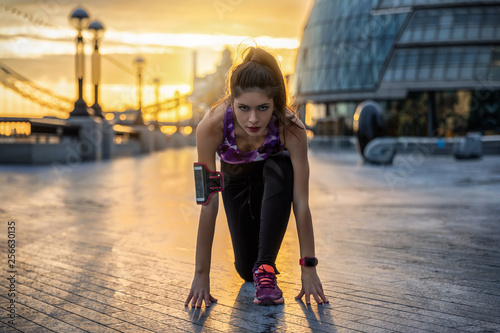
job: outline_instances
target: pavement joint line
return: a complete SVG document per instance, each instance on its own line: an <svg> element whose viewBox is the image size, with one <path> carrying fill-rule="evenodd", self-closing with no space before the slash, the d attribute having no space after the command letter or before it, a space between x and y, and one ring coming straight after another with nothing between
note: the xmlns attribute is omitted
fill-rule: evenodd
<svg viewBox="0 0 500 333"><path fill-rule="evenodd" d="M37 256L43 259L46 259L46 257L42 257L40 251L38 252L34 252L28 253L32 256ZM184 273L192 275L194 273L190 272L187 272L187 271ZM76 266L74 267L78 267L80 266ZM47 252L50 253L52 252ZM100 266L95 266L98 267ZM91 265L90 267L92 267Z"/></svg>
<svg viewBox="0 0 500 333"><path fill-rule="evenodd" d="M186 265L190 267L192 267L192 263L173 261L170 259L165 259L161 257L157 257L156 259L159 259L155 262L160 262L164 263L166 261L174 262L177 264L181 263ZM92 251L94 249L88 247L89 243L86 243L87 246L82 246L81 249L86 251L87 253ZM125 253L137 255L137 252L128 251ZM224 271L228 271L230 270L226 268L222 266L221 265L220 269ZM149 255L145 254L140 256L144 257L148 257L149 259ZM126 251L115 250L117 251L113 250L113 252L124 252ZM67 249L63 246L58 247L64 250ZM31 254L37 254L36 252L32 252ZM48 252L52 254L52 251ZM73 246L73 242L71 245ZM219 267L215 268L219 269Z"/></svg>
<svg viewBox="0 0 500 333"><path fill-rule="evenodd" d="M56 286L55 288L57 288Z"/></svg>
<svg viewBox="0 0 500 333"><path fill-rule="evenodd" d="M444 314L441 312L433 312L432 313L436 314L440 314L444 315L439 318L445 320L450 320L450 316L454 318L455 322L459 323L461 322L468 323L473 322L477 324L479 324L483 322L480 320L469 318L465 319L459 316L453 315L448 315ZM369 303L353 302L356 303L349 307L359 306L360 303L364 305L365 306L369 306L374 308L374 310L369 310L376 313L382 313L379 311L374 311L377 310L383 309L388 310L397 310L392 308L375 305ZM434 318L433 316L428 315L424 315L421 313L419 313L420 316L424 316ZM412 312L404 311L406 315L411 314L409 315L413 314ZM422 310L425 312L432 312L429 310Z"/></svg>
<svg viewBox="0 0 500 333"><path fill-rule="evenodd" d="M38 254L34 254L33 252L33 255L40 255ZM285 283L287 282L285 281L281 281ZM73 260L71 263L74 264ZM73 266L76 267L80 267L78 266ZM192 274L193 273L189 274L192 275ZM94 271L97 272L99 271ZM98 272L100 273L102 272ZM103 274L99 274L101 275Z"/></svg>
<svg viewBox="0 0 500 333"><path fill-rule="evenodd" d="M60 289L60 288L53 286L51 287L56 288ZM42 291L38 289L36 289L39 291ZM54 295L52 295L55 297L58 297ZM83 297L85 296L80 296ZM63 290L62 288L61 290Z"/></svg>
<svg viewBox="0 0 500 333"><path fill-rule="evenodd" d="M392 302L386 302L388 303L392 304L391 303ZM398 303L392 303L393 304L397 304ZM414 307L417 308L418 310L418 307ZM369 299L370 299L370 298L369 297ZM398 305L399 305L400 304L398 304Z"/></svg>
<svg viewBox="0 0 500 333"><path fill-rule="evenodd" d="M410 325L410 327L411 327L411 326Z"/></svg>
<svg viewBox="0 0 500 333"><path fill-rule="evenodd" d="M48 305L52 307L56 308L76 317L79 317L91 322L107 327L109 326L79 314L60 307L56 305L49 303L44 300L37 298L32 295L22 292L18 292L19 295L24 295L28 299L35 300ZM85 330L85 329L64 321L49 314L31 307L26 304L22 302L18 302L18 303L37 311L43 313L48 316L65 323L72 326L76 327L79 329ZM41 292L55 298L60 298L50 294L38 289L31 287L28 288ZM69 303L73 303L70 300ZM84 306L79 306L82 307Z"/></svg>
<svg viewBox="0 0 500 333"><path fill-rule="evenodd" d="M387 288L380 288L378 289L385 290L393 290L393 284L397 282L392 282L394 283L390 283L378 284L381 286L387 286ZM336 275L343 276L350 279L351 281L356 279L353 279L353 275L345 275L341 273L337 273ZM476 287L472 287L472 286L469 288L473 288L470 291L477 293L481 291ZM484 290L483 294L490 294L496 296L500 296L500 294L491 294L491 292L485 291ZM343 283L347 285L351 285L356 286L358 285L348 284L344 282L337 281L337 283ZM400 283L406 283L409 281L405 280L400 280ZM358 281L364 281L364 279L360 278L359 277ZM458 285L455 281L452 285ZM435 278L429 277L429 279L433 279ZM325 281L328 283L329 281L330 280Z"/></svg>
<svg viewBox="0 0 500 333"><path fill-rule="evenodd" d="M471 308L468 312L476 312L473 310L477 310L477 306L469 305L471 304L460 303L448 300L445 300L437 298L426 297L422 297L418 295L406 294L402 294L402 295L413 298L422 298L424 302L425 300L432 301L438 303L447 303L461 306ZM390 295L384 294L380 294L376 292L372 292L368 294L379 296L379 297L383 298L388 299L392 299L396 297L394 297ZM353 294L366 293L366 291L362 290L361 290L350 293L351 296ZM400 304L395 302L388 301L389 303Z"/></svg>
<svg viewBox="0 0 500 333"><path fill-rule="evenodd" d="M0 321L1 323L5 325L5 327L7 327L13 329L17 332L24 332L18 329L14 326L11 325L13 324L6 323L1 320ZM35 323L37 325L43 329L43 327ZM18 317L23 318L23 317L19 315ZM29 321L28 319L24 318L25 319ZM53 332L55 331L49 330ZM16 321L18 319L17 317Z"/></svg>
<svg viewBox="0 0 500 333"><path fill-rule="evenodd" d="M384 304L390 304L401 305L398 303L396 303L388 301L378 298L379 299L366 296L352 295L354 296L358 296L362 298L371 300L375 300L379 302L384 302ZM482 319L477 319L475 320L482 321L488 323L495 324L499 324L500 322L493 322L488 320ZM420 310L424 310L424 308L415 306L412 306L406 305L407 307L412 308L418 309ZM448 315L457 315L452 313L439 311L432 311L435 312L442 313ZM475 314L481 315L482 313L475 312L477 313Z"/></svg>
<svg viewBox="0 0 500 333"><path fill-rule="evenodd" d="M54 288L59 289L66 292L71 293L75 295L80 297L85 298L92 300L90 298L73 293L69 291L65 290L53 285L45 283L48 285ZM179 317L160 312L159 313L165 316L172 317L176 319L182 320L186 321L186 319ZM165 305L163 304L151 301L149 301L149 302L161 305ZM81 288L92 292L95 292L86 288ZM50 294L49 295L56 297L58 297ZM100 301L93 300L93 301L98 302ZM132 303L130 303L128 304L134 305L133 303ZM161 295L157 295L157 296L162 297ZM111 314L110 316L113 317L115 317ZM39 291L43 292L43 291L36 289ZM129 296L136 297L132 295L131 295ZM137 305L136 306L140 307L141 306ZM167 306L167 307L172 308L172 307ZM161 323L161 321L157 321L160 323ZM130 312L130 311L128 312L133 313L135 312ZM178 303L182 303L184 302L180 302ZM127 301L124 302L126 302L128 303ZM104 304L106 303L101 303Z"/></svg>
<svg viewBox="0 0 500 333"><path fill-rule="evenodd" d="M76 303L66 299L59 297L58 295L52 294L44 290L40 289L38 289L32 285L23 285L25 289L26 288L32 289L39 292L40 293L48 295L49 297L61 299L62 300L75 305L79 307L94 311L93 309ZM47 286L49 286L52 288L60 290L68 294L72 294L71 292L46 284L40 282L40 284ZM20 292L20 294L24 294L25 296L45 302L44 300L39 299L23 292ZM112 317L106 314L102 313L99 315L105 316L109 316L110 318ZM113 306L106 305L106 306L111 307ZM74 295L78 296L79 295L73 294ZM49 303L46 302L48 305Z"/></svg>
<svg viewBox="0 0 500 333"><path fill-rule="evenodd" d="M86 276L94 280L100 280L106 282L108 282L109 281L104 278L103 279L103 274L97 274L97 276L93 275L88 275L84 273L88 271L89 270L77 271L79 270L74 270L70 272L72 272L79 275L80 276ZM133 280L124 279L120 277L108 275L109 276L113 278L118 278L122 280L125 280L131 283L137 283ZM69 276L61 273L57 273L61 275L71 277ZM114 291L116 290L106 287L106 288ZM90 271L92 272L99 273L98 271ZM77 266L71 266L73 267L80 268ZM67 265L68 264L62 263L63 265ZM48 264L46 265L50 265L52 264ZM58 267L60 266L56 266L54 267Z"/></svg>
<svg viewBox="0 0 500 333"><path fill-rule="evenodd" d="M39 325L35 323L33 323L37 325L36 329L35 327L37 333L50 332L58 332L49 329L45 327ZM25 331L26 330L22 331L13 326L9 324L5 324L5 326L11 329L15 330L15 332L27 332ZM12 332L14 331L9 331Z"/></svg>
<svg viewBox="0 0 500 333"><path fill-rule="evenodd" d="M112 326L116 324L110 324L108 325L100 323L87 317L85 317L73 312L71 312L63 308L53 305L29 295L25 295L25 296L46 304L68 313L69 314L80 317L87 320L87 321L91 321L103 326L106 327L112 328ZM34 308L30 307L33 309L43 313L46 315L65 323L80 329L84 330L82 328L63 321L49 314L43 312ZM142 327L126 320L121 319L114 316L110 316L110 317L115 318L121 320L121 323L126 323L135 326L139 327L143 329L147 330L147 328ZM45 293L54 297L58 297L47 293ZM26 304L20 303L28 307ZM150 331L153 332L155 331Z"/></svg>
<svg viewBox="0 0 500 333"><path fill-rule="evenodd" d="M18 301L17 304L21 305L32 310L36 311L37 313L41 313L46 316L50 318L56 322L62 323L62 324L74 327L75 328L82 331L83 332L88 332L90 331L83 330L80 328L64 321L60 319L54 317L50 315L28 305ZM36 321L32 321L35 322L36 324Z"/></svg>

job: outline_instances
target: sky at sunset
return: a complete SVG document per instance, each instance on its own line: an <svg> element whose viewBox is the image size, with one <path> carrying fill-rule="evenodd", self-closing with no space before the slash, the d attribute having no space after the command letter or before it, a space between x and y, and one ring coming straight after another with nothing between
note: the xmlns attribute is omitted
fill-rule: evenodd
<svg viewBox="0 0 500 333"><path fill-rule="evenodd" d="M154 77L159 77L162 82L161 95L166 98L178 88L183 93L189 92L192 79L192 53L195 48L198 53L198 76L213 72L220 61L222 49L229 47L233 52L233 58L240 42L252 43L249 38L253 39L258 45L268 47L278 55L285 75L293 72L296 54L303 28L314 0L186 0L182 1L172 0L90 0L84 1L62 0L11 0L0 2L0 60L15 71L43 87L73 99L76 95L74 67L75 31L67 20L74 7L81 6L87 10L92 20L96 19L102 22L106 29L101 46L102 59L101 104L104 110L117 110L135 106L136 99L133 61L139 54L146 60L145 79L145 105L153 101L152 82ZM86 63L85 98L88 105L92 104L90 80L91 58L90 33L86 33ZM0 115L4 114L10 103L4 101L0 106Z"/></svg>

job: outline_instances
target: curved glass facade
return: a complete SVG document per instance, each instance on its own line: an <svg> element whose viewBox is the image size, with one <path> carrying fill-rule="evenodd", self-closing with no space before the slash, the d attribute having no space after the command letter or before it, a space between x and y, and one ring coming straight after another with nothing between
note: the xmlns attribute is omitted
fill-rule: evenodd
<svg viewBox="0 0 500 333"><path fill-rule="evenodd" d="M344 130L330 131L335 135L349 134L351 119L356 105L367 99L374 99L384 105L388 117L397 117L396 128L391 131L398 135L451 136L474 130L500 133L500 104L497 99L500 95L500 0L491 1L431 0L316 0L305 27L296 63L296 72L291 82L292 91L298 104L309 103L307 120L327 120L342 122L328 127ZM422 129L408 130L409 126L403 122L412 116L418 114ZM480 120L486 117L490 119L486 123ZM451 113L453 121L449 119Z"/></svg>
<svg viewBox="0 0 500 333"><path fill-rule="evenodd" d="M297 91L301 93L318 93L341 90L364 89L371 89L378 83L385 60L388 56L397 35L407 16L405 13L388 16L376 15L371 15L371 11L376 7L378 0L353 0L351 1L317 1L312 10L307 24L305 28L297 60L297 74L295 84Z"/></svg>

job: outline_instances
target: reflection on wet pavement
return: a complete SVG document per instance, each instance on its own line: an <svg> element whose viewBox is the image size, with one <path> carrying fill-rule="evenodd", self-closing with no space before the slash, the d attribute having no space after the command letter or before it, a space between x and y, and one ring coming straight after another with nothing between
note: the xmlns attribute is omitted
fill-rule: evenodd
<svg viewBox="0 0 500 333"><path fill-rule="evenodd" d="M196 158L195 148L162 151L146 156L67 166L0 166L0 218L4 221L15 220L18 227L17 235L19 257L18 329L27 331L45 328L55 331L144 332L188 331L259 332L443 331L500 330L500 322L493 312L500 304L498 267L490 263L500 261L498 226L500 183L499 157L486 157L480 161L459 163L447 157L428 157L410 170L396 160L394 166L374 167L360 165L358 155L311 152L310 203L315 227L318 270L331 305L309 305L293 299L300 289L299 251L295 224L292 216L277 262L280 273L278 281L285 294L285 305L273 307L259 307L253 304L254 284L242 282L234 269L232 248L221 200L212 255L211 291L219 301L209 309L192 309L183 307L194 271L194 257L199 208L195 203L192 165ZM0 293L1 306L5 308L7 297ZM6 234L0 235L4 252ZM0 318L0 331L7 323Z"/></svg>

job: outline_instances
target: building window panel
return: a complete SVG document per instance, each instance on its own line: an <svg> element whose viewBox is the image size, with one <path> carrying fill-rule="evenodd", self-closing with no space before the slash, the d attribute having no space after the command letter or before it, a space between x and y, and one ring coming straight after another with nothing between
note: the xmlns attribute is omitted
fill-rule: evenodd
<svg viewBox="0 0 500 333"><path fill-rule="evenodd" d="M434 63L434 58L435 58L433 49L423 49L421 55L420 64L425 65L429 65Z"/></svg>
<svg viewBox="0 0 500 333"><path fill-rule="evenodd" d="M423 28L421 27L416 27L413 34L413 41L418 41L423 39Z"/></svg>
<svg viewBox="0 0 500 333"><path fill-rule="evenodd" d="M334 89L335 85L335 80L336 70L334 69L329 69L327 73L328 73L326 88L327 90L331 90Z"/></svg>
<svg viewBox="0 0 500 333"><path fill-rule="evenodd" d="M473 67L471 66L462 66L460 69L460 78L466 80L472 80L473 78Z"/></svg>
<svg viewBox="0 0 500 333"><path fill-rule="evenodd" d="M445 28L440 28L437 35L437 39L441 41L445 41L450 39L451 29Z"/></svg>
<svg viewBox="0 0 500 333"><path fill-rule="evenodd" d="M383 46L381 41L376 42L378 43L374 43L375 47L373 52L375 53L375 61L378 63L382 63L385 61L386 57L385 55L387 54L386 50L384 50L382 51L381 47Z"/></svg>
<svg viewBox="0 0 500 333"><path fill-rule="evenodd" d="M413 29L407 29L402 36L399 42L402 43L407 43L412 42Z"/></svg>
<svg viewBox="0 0 500 333"><path fill-rule="evenodd" d="M360 75L351 75L350 77L350 81L349 85L351 89L360 89L361 87L361 82L365 80L366 78L366 73L361 71L359 74Z"/></svg>
<svg viewBox="0 0 500 333"><path fill-rule="evenodd" d="M405 80L409 80L413 81L416 80L417 76L417 68L415 67L408 67L406 71L405 78Z"/></svg>
<svg viewBox="0 0 500 333"><path fill-rule="evenodd" d="M336 44L337 43L341 40L340 37L339 33L339 29L338 27L342 24L340 23L335 22L333 23L332 24L332 29L329 31L331 32L330 37L330 41L332 44Z"/></svg>
<svg viewBox="0 0 500 333"><path fill-rule="evenodd" d="M479 27L477 26L471 26L467 28L466 34L466 38L471 39L478 39L479 37Z"/></svg>
<svg viewBox="0 0 500 333"><path fill-rule="evenodd" d="M362 63L365 64L373 62L374 59L373 58L372 54L370 54L370 49L367 47L357 50L356 51Z"/></svg>
<svg viewBox="0 0 500 333"><path fill-rule="evenodd" d="M394 71L394 81L402 81L403 79L403 69L398 67Z"/></svg>
<svg viewBox="0 0 500 333"><path fill-rule="evenodd" d="M459 73L460 69L459 66L455 65L451 65L447 67L445 77L448 80L457 80L459 77Z"/></svg>
<svg viewBox="0 0 500 333"><path fill-rule="evenodd" d="M457 25L452 31L452 38L455 39L464 39L465 35L465 29L463 26Z"/></svg>
<svg viewBox="0 0 500 333"><path fill-rule="evenodd" d="M439 17L439 25L442 27L452 27L453 25L454 18L453 14L449 12L445 12L444 14Z"/></svg>
<svg viewBox="0 0 500 333"><path fill-rule="evenodd" d="M481 28L481 39L491 40L495 38L495 28L492 26L484 26L482 27Z"/></svg>
<svg viewBox="0 0 500 333"><path fill-rule="evenodd" d="M395 66L399 67L405 64L406 59L406 55L404 51L404 50L397 52L393 59L394 65Z"/></svg>
<svg viewBox="0 0 500 333"><path fill-rule="evenodd" d="M482 80L487 79L487 78L491 80L490 75L491 74L490 71L491 68L487 66L478 66L475 68L474 75L474 79L477 80Z"/></svg>
<svg viewBox="0 0 500 333"><path fill-rule="evenodd" d="M318 71L317 71L315 76L316 78L314 81L314 89L315 91L319 91L323 89L322 88L324 89L325 88L321 85L325 82L326 78L326 71L324 70L320 70Z"/></svg>
<svg viewBox="0 0 500 333"><path fill-rule="evenodd" d="M426 22L425 21L425 15L423 15L423 12L417 12L414 16L410 23L411 26L416 27L420 26L421 27L425 26Z"/></svg>
<svg viewBox="0 0 500 333"><path fill-rule="evenodd" d="M491 72L490 79L490 80L499 81L500 81L500 67L496 67L498 68L493 68Z"/></svg>
<svg viewBox="0 0 500 333"><path fill-rule="evenodd" d="M439 81L444 79L445 66L436 66L433 68L432 75L432 79L435 80L439 80Z"/></svg>
<svg viewBox="0 0 500 333"><path fill-rule="evenodd" d="M418 71L418 80L422 81L423 80L429 80L431 76L431 70L430 66L421 66Z"/></svg>
<svg viewBox="0 0 500 333"><path fill-rule="evenodd" d="M462 50L461 50L457 48L453 48L449 50L450 53L448 62L452 64L456 64L460 63L462 54Z"/></svg>
<svg viewBox="0 0 500 333"><path fill-rule="evenodd" d="M473 50L469 50L465 53L464 54L463 61L465 65L474 65L476 60L476 54Z"/></svg>
<svg viewBox="0 0 500 333"><path fill-rule="evenodd" d="M483 65L485 64L489 64L491 56L491 51L488 49L482 49L478 55L478 63Z"/></svg>
<svg viewBox="0 0 500 333"><path fill-rule="evenodd" d="M339 87L337 87L341 90L346 90L348 87L348 83L347 81L348 77L346 74L345 76L341 76L339 79Z"/></svg>
<svg viewBox="0 0 500 333"><path fill-rule="evenodd" d="M414 66L418 64L419 62L419 50L413 49L415 50L411 50L407 56L406 66Z"/></svg>
<svg viewBox="0 0 500 333"><path fill-rule="evenodd" d="M444 64L447 62L448 56L447 50L442 48L438 48L436 54L435 58L436 60L436 64Z"/></svg>
<svg viewBox="0 0 500 333"><path fill-rule="evenodd" d="M481 12L479 8L471 8L471 10L468 16L467 17L466 22L467 22L469 26L477 26L481 25L483 18L482 12Z"/></svg>
<svg viewBox="0 0 500 333"><path fill-rule="evenodd" d="M495 37L493 37L497 40L500 39L500 25L497 25L495 28Z"/></svg>
<svg viewBox="0 0 500 333"><path fill-rule="evenodd" d="M359 89L364 88L369 88L373 87L374 81L374 77L373 79L372 72L368 69L367 69L364 76L357 82Z"/></svg>
<svg viewBox="0 0 500 333"><path fill-rule="evenodd" d="M384 76L383 81L385 81L389 82L393 81L393 72L392 68L388 68L385 73Z"/></svg>
<svg viewBox="0 0 500 333"><path fill-rule="evenodd" d="M500 12L498 8L493 9L495 10L490 10L486 12L485 16L483 19L483 24L493 26L497 25L498 19L499 14L500 16Z"/></svg>
<svg viewBox="0 0 500 333"><path fill-rule="evenodd" d="M393 39L399 32L401 25L395 17L391 17L388 19L382 19L380 22L384 30L384 34L379 36L381 38L385 37Z"/></svg>
<svg viewBox="0 0 500 333"><path fill-rule="evenodd" d="M379 79L379 75L381 70L381 65L379 66L370 66L371 73L372 79L372 85L376 83L378 83Z"/></svg>

